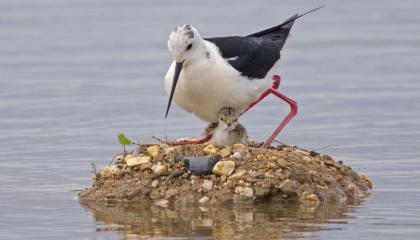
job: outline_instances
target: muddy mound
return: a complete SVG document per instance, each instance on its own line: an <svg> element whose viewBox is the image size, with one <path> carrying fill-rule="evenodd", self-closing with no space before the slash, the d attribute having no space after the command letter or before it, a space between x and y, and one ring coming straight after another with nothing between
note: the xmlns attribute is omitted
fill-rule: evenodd
<svg viewBox="0 0 420 240"><path fill-rule="evenodd" d="M344 203L356 203L368 195L372 184L368 177L357 173L340 161L335 161L329 156L291 146L281 145L267 149L258 147L255 145L247 147L241 144L237 144L231 147L221 148L211 145L198 145L170 146L166 144L150 145L140 145L135 152L127 154L120 154L114 159L113 164L105 168L94 176L93 186L80 192L79 196L80 202L101 202L136 201L152 200L158 206L166 207L170 204L177 205L213 205L238 201L267 201L298 202L310 207L316 207L321 203L329 202ZM207 173L200 172L193 166L207 159L210 167Z"/></svg>

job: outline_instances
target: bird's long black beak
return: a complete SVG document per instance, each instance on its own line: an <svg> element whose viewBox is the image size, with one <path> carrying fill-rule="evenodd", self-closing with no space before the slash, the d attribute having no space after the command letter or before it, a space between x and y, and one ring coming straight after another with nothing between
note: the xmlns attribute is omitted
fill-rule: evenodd
<svg viewBox="0 0 420 240"><path fill-rule="evenodd" d="M176 62L175 71L172 84L171 90L168 103L167 106L165 117L166 118L168 114L171 104L172 100L175 90L179 76L181 72L183 66L183 62Z"/></svg>

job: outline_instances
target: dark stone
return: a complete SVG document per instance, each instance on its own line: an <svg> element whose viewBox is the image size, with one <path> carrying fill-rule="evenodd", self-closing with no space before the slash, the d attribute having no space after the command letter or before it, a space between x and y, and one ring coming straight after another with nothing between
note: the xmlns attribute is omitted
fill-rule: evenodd
<svg viewBox="0 0 420 240"><path fill-rule="evenodd" d="M212 173L212 170L215 164L221 159L221 155L212 155L214 156L193 157L185 157L184 162L185 167L194 175L207 175Z"/></svg>
<svg viewBox="0 0 420 240"><path fill-rule="evenodd" d="M314 151L310 151L310 156L314 157L320 155L319 153Z"/></svg>

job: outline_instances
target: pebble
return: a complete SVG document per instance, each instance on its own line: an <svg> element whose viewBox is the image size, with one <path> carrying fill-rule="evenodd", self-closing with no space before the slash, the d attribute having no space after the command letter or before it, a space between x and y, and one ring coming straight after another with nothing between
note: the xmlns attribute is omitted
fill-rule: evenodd
<svg viewBox="0 0 420 240"><path fill-rule="evenodd" d="M298 182L290 179L287 179L283 181L278 188L283 192L286 193L286 194L295 192L298 188L299 190L300 184Z"/></svg>
<svg viewBox="0 0 420 240"><path fill-rule="evenodd" d="M362 180L364 180L369 189L372 189L373 185L372 181L371 181L367 175L361 174L360 176Z"/></svg>
<svg viewBox="0 0 420 240"><path fill-rule="evenodd" d="M224 175L222 175L221 177L220 175L220 180L222 183L226 181L227 179L228 178Z"/></svg>
<svg viewBox="0 0 420 240"><path fill-rule="evenodd" d="M126 160L127 162L127 166L131 167L145 164L150 163L151 159L149 156L135 156L137 157L132 157Z"/></svg>
<svg viewBox="0 0 420 240"><path fill-rule="evenodd" d="M124 154L120 153L122 154L118 154L113 160L113 162L119 163L124 162L125 159Z"/></svg>
<svg viewBox="0 0 420 240"><path fill-rule="evenodd" d="M247 171L245 170L241 170L237 172L236 173L231 175L231 176L228 177L229 180L235 180L239 179L243 177Z"/></svg>
<svg viewBox="0 0 420 240"><path fill-rule="evenodd" d="M239 186L235 188L235 193L239 194L241 196L249 197L249 198L253 197L254 193L252 188L250 187L243 187Z"/></svg>
<svg viewBox="0 0 420 240"><path fill-rule="evenodd" d="M213 181L205 180L203 184L202 183L202 188L207 191L209 191L213 189Z"/></svg>
<svg viewBox="0 0 420 240"><path fill-rule="evenodd" d="M223 148L220 152L221 157L224 158L225 158L231 155L232 151L232 147L228 146L228 147Z"/></svg>
<svg viewBox="0 0 420 240"><path fill-rule="evenodd" d="M234 151L233 157L238 160L240 160L242 157L241 153L237 151L235 153Z"/></svg>
<svg viewBox="0 0 420 240"><path fill-rule="evenodd" d="M159 147L160 146L154 145L147 148L147 150L148 154L152 157L154 158L158 155L160 150Z"/></svg>
<svg viewBox="0 0 420 240"><path fill-rule="evenodd" d="M213 144L211 144L207 145L203 150L203 152L205 152L207 154L211 155L217 153L217 149L216 148Z"/></svg>
<svg viewBox="0 0 420 240"><path fill-rule="evenodd" d="M169 147L165 149L165 153L166 155L170 155L173 154L176 149L176 147Z"/></svg>
<svg viewBox="0 0 420 240"><path fill-rule="evenodd" d="M152 167L152 163L148 163L140 165L140 169L143 170L150 169Z"/></svg>
<svg viewBox="0 0 420 240"><path fill-rule="evenodd" d="M239 144L234 144L232 147L233 150L236 151L247 151L247 146L246 146L243 144L237 143Z"/></svg>
<svg viewBox="0 0 420 240"><path fill-rule="evenodd" d="M255 190L255 196L258 198L263 198L269 195L269 191L270 191L269 187L256 187Z"/></svg>
<svg viewBox="0 0 420 240"><path fill-rule="evenodd" d="M258 158L256 159L260 161L265 160L265 156L261 154L259 154L255 157Z"/></svg>
<svg viewBox="0 0 420 240"><path fill-rule="evenodd" d="M156 188L159 183L160 182L156 179L152 181L151 186L154 188Z"/></svg>
<svg viewBox="0 0 420 240"><path fill-rule="evenodd" d="M152 167L152 171L156 174L162 174L167 172L167 167L165 165L157 164L158 165L153 165Z"/></svg>
<svg viewBox="0 0 420 240"><path fill-rule="evenodd" d="M104 182L104 186L105 188L109 188L113 186L114 181L112 180L108 180Z"/></svg>
<svg viewBox="0 0 420 240"><path fill-rule="evenodd" d="M232 147L232 151L235 152L239 152L241 155L241 157L245 157L246 156L248 152L248 147L243 144L234 144Z"/></svg>
<svg viewBox="0 0 420 240"><path fill-rule="evenodd" d="M226 176L230 176L233 172L235 169L235 162L233 161L220 161L216 163L216 164L213 168L213 173L218 176L224 175Z"/></svg>
<svg viewBox="0 0 420 240"><path fill-rule="evenodd" d="M299 160L300 159L296 156L294 155L290 155L288 156L287 157L287 161L292 162L298 162Z"/></svg>
<svg viewBox="0 0 420 240"><path fill-rule="evenodd" d="M167 148L168 149L170 146L168 144L164 143L159 145L160 149L164 150L165 152Z"/></svg>
<svg viewBox="0 0 420 240"><path fill-rule="evenodd" d="M206 196L202 197L199 201L199 204L202 205L207 205L209 203L210 199Z"/></svg>
<svg viewBox="0 0 420 240"><path fill-rule="evenodd" d="M191 175L187 172L186 172L182 174L183 179L184 178L187 178Z"/></svg>
<svg viewBox="0 0 420 240"><path fill-rule="evenodd" d="M104 168L103 169L100 174L103 177L114 177L120 174L121 170L115 165L111 166L108 166Z"/></svg>
<svg viewBox="0 0 420 240"><path fill-rule="evenodd" d="M126 155L125 155L124 160L125 162L129 159L133 157L134 157L136 156L132 154L128 154ZM121 157L125 154L121 154L119 156L121 155Z"/></svg>
<svg viewBox="0 0 420 240"><path fill-rule="evenodd" d="M149 155L150 156L154 158L155 157L159 154L159 146L155 145L154 145L152 146L151 146L147 148L147 152Z"/></svg>
<svg viewBox="0 0 420 240"><path fill-rule="evenodd" d="M287 168L288 164L288 163L285 159L281 158L276 161L276 162L279 167L284 169Z"/></svg>
<svg viewBox="0 0 420 240"><path fill-rule="evenodd" d="M169 206L169 201L165 199L160 199L162 200L158 200L153 203L154 205L159 207L166 208Z"/></svg>
<svg viewBox="0 0 420 240"><path fill-rule="evenodd" d="M303 156L302 159L305 163L311 163L312 161L312 159L308 156Z"/></svg>
<svg viewBox="0 0 420 240"><path fill-rule="evenodd" d="M252 170L251 169L248 173L251 177L255 178L259 178L264 177L264 174L258 171Z"/></svg>

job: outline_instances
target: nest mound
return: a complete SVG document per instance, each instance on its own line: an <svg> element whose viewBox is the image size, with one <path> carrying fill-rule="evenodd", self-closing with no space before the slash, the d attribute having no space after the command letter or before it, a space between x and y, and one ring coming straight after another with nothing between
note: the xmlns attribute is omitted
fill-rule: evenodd
<svg viewBox="0 0 420 240"><path fill-rule="evenodd" d="M212 205L238 201L269 201L298 202L310 207L316 207L323 203L329 202L340 203L356 203L368 195L372 184L367 176L356 173L351 167L344 165L342 161L335 161L329 156L291 146L281 145L267 149L261 148L254 144L247 147L241 144L223 148L211 145L196 145L172 146L165 144L147 144L139 146L135 153L125 154L119 154L114 160L114 165L108 166L94 176L92 187L86 189L79 193L79 201L84 202L137 201L152 200L156 205L165 207L170 204L179 205ZM196 175L185 165L185 159L191 156L217 156L219 160L208 175Z"/></svg>

